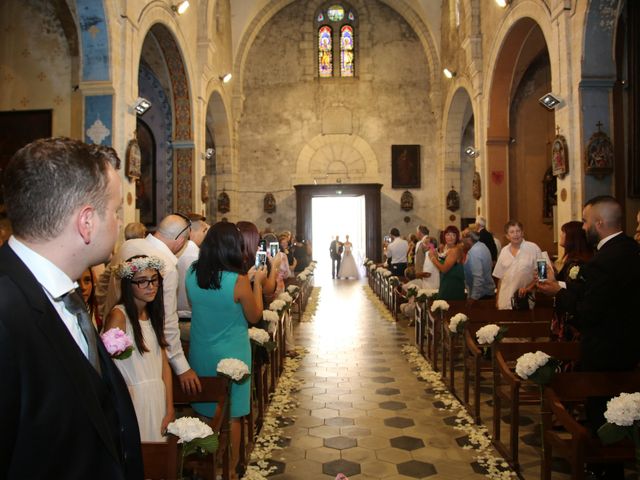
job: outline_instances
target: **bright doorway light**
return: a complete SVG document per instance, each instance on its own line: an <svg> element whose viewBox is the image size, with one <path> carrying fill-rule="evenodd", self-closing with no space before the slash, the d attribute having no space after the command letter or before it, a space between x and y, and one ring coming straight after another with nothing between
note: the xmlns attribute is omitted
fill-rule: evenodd
<svg viewBox="0 0 640 480"><path fill-rule="evenodd" d="M364 273L361 267L363 259L366 255L366 235L365 200L364 196L353 197L341 196L312 198L312 226L313 254L314 260L318 261L318 266L315 276L315 281L319 283L324 280L331 279L331 260L329 254L329 247L332 240L338 235L341 241L345 241L346 235L349 235L353 248L353 254L361 275Z"/></svg>

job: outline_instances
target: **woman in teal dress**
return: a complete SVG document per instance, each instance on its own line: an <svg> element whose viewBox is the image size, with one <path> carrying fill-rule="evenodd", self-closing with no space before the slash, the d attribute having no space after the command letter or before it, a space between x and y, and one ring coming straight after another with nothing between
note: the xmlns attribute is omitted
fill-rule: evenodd
<svg viewBox="0 0 640 480"><path fill-rule="evenodd" d="M442 261L434 251L429 252L429 257L436 267L440 272L440 285L438 294L438 298L444 300L461 300L465 299L465 287L464 268L462 264L463 258L463 252L461 246L459 245L460 233L457 227L450 225L443 231L444 257Z"/></svg>
<svg viewBox="0 0 640 480"><path fill-rule="evenodd" d="M266 272L262 269L255 272L253 290L245 270L242 251L243 239L235 223L221 222L210 228L201 246L199 257L186 274L186 288L192 307L192 312L189 363L199 376L217 376L217 364L223 358L233 358L241 360L251 368L251 351L247 324L256 324L260 319L263 311L262 294L262 282ZM241 432L241 418L250 412L251 379L247 377L241 382L233 382L231 388L232 478L236 478L236 467L238 462ZM216 403L196 403L192 405L196 412L207 417L213 417L216 407Z"/></svg>

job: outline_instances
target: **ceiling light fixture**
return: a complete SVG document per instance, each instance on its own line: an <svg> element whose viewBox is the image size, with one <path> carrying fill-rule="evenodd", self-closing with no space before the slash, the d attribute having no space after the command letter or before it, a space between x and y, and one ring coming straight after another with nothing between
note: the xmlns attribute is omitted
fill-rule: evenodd
<svg viewBox="0 0 640 480"><path fill-rule="evenodd" d="M222 76L219 76L219 79L225 84L230 82L232 78L232 74L230 73L228 73Z"/></svg>
<svg viewBox="0 0 640 480"><path fill-rule="evenodd" d="M444 68L443 71L444 74L446 78L450 79L456 76L456 72L454 71L449 70L448 68Z"/></svg>
<svg viewBox="0 0 640 480"><path fill-rule="evenodd" d="M172 5L171 8L174 12L180 15L184 14L188 8L189 8L190 4L188 0L184 0L175 5Z"/></svg>
<svg viewBox="0 0 640 480"><path fill-rule="evenodd" d="M138 97L132 107L132 110L138 115L143 115L150 107L151 109L152 104L150 101L144 98L140 97Z"/></svg>
<svg viewBox="0 0 640 480"><path fill-rule="evenodd" d="M479 151L477 150L472 146L467 146L464 150L464 152L467 156L471 158L475 158L479 156Z"/></svg>
<svg viewBox="0 0 640 480"><path fill-rule="evenodd" d="M560 98L551 93L548 93L539 99L539 101L543 106L549 110L553 110L560 107L563 103Z"/></svg>

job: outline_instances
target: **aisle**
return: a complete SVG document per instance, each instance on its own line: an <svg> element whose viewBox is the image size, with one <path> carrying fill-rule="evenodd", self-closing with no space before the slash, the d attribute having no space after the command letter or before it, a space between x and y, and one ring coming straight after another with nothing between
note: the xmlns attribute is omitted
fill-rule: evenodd
<svg viewBox="0 0 640 480"><path fill-rule="evenodd" d="M403 344L412 343L404 328L381 318L377 310L365 296L360 282L345 280L323 283L319 274L315 282L322 287L317 313L313 322L299 324L295 341L309 350L297 374L306 383L296 396L300 406L284 421L291 424L285 428L287 448L275 453L272 463L279 468L270 478L277 480L326 480L341 472L354 479L402 479L419 478L442 479L485 479L484 475L475 473L471 451L460 448L464 433L449 427L456 418L434 406L435 399L427 384L418 380L400 350Z"/></svg>

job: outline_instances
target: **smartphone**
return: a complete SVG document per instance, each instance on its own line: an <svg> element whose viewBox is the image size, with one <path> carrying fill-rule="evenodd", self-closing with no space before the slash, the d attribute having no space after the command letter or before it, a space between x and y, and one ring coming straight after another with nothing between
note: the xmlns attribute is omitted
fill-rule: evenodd
<svg viewBox="0 0 640 480"><path fill-rule="evenodd" d="M547 263L545 259L538 259L537 262L537 273L539 281L545 281L547 278Z"/></svg>
<svg viewBox="0 0 640 480"><path fill-rule="evenodd" d="M258 251L256 254L255 264L255 268L258 269L266 264L267 256L267 255L266 251Z"/></svg>
<svg viewBox="0 0 640 480"><path fill-rule="evenodd" d="M271 257L274 257L278 254L280 250L280 246L278 242L270 242L269 247L269 252Z"/></svg>
<svg viewBox="0 0 640 480"><path fill-rule="evenodd" d="M258 250L264 252L268 251L267 250L267 244L266 240L262 239L261 239L258 244Z"/></svg>
<svg viewBox="0 0 640 480"><path fill-rule="evenodd" d="M388 244L389 243L391 243L392 239L391 240L391 236L387 235L385 236L384 237L384 242Z"/></svg>

